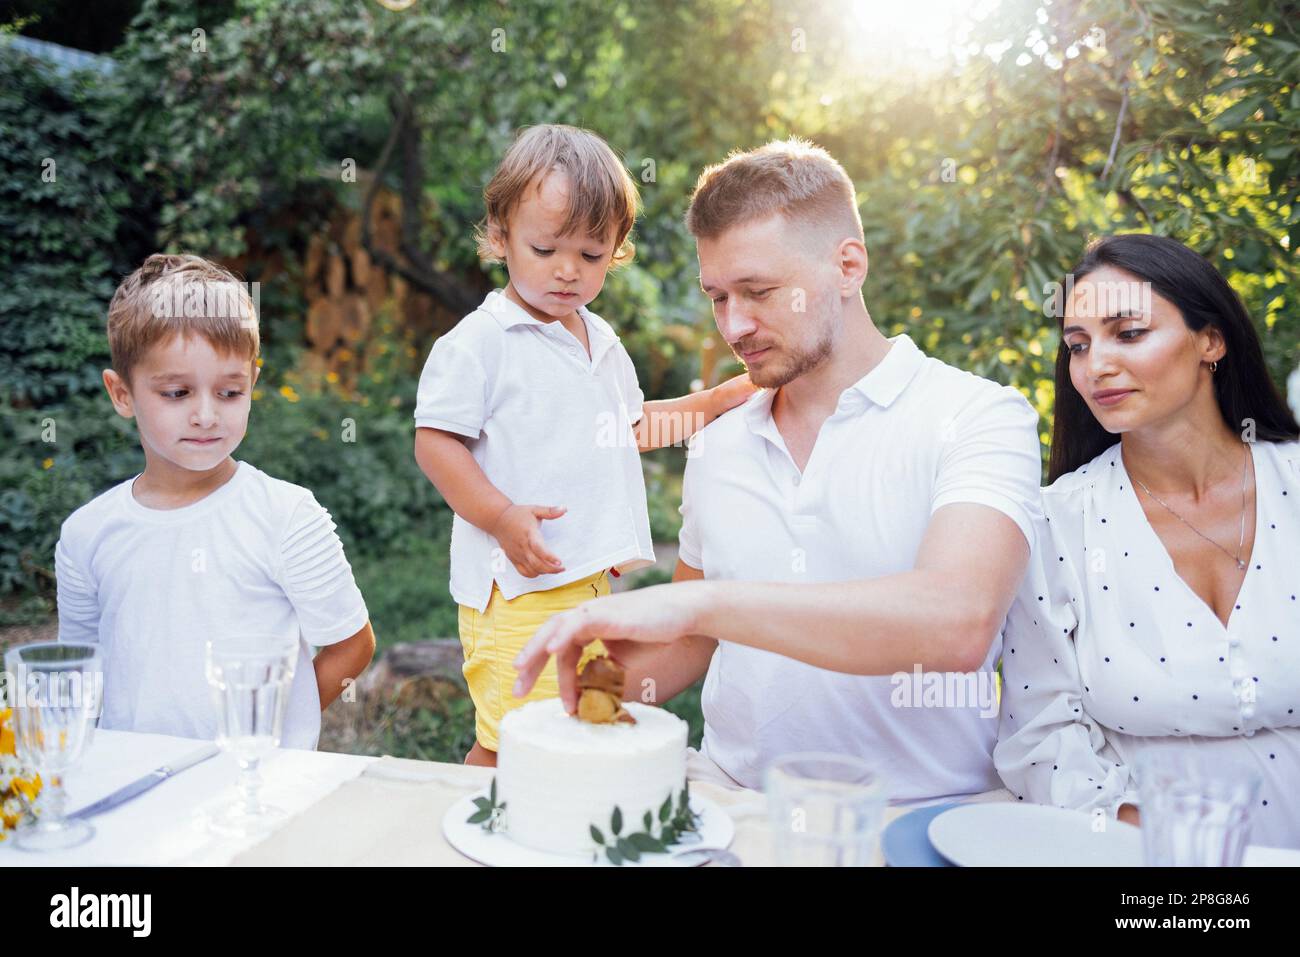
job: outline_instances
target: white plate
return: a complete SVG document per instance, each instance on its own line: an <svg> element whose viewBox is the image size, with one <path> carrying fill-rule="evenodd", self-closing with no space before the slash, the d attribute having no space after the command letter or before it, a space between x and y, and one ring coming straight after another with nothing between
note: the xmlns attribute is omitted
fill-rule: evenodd
<svg viewBox="0 0 1300 957"><path fill-rule="evenodd" d="M480 824L470 824L466 822L475 812L474 798L487 796L488 790L461 798L450 807L443 819L443 834L454 848L471 859L490 866L590 866L594 864L612 866L602 853L595 863L589 855L564 855L546 852L523 846L511 840L507 833L493 833L484 830ZM700 841L675 846L681 849L692 847L728 847L734 836L734 823L722 808L706 798L692 796L690 800L691 809L701 818L698 831ZM698 866L669 855L652 853L643 855L638 863L626 862L623 866L685 867Z"/></svg>
<svg viewBox="0 0 1300 957"><path fill-rule="evenodd" d="M1023 803L983 803L966 805L940 814L930 822L927 833L934 848L944 857L960 866L1013 867L1050 866L1143 866L1143 853L1140 831L1131 825L1108 818L1097 819L1087 812ZM1102 830L1094 830L1098 823L1105 826Z"/></svg>

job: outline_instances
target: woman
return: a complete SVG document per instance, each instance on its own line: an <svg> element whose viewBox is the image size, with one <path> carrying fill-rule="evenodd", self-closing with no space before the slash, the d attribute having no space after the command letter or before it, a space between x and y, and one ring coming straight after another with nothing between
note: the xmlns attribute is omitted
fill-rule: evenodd
<svg viewBox="0 0 1300 957"><path fill-rule="evenodd" d="M1056 369L1057 403L1044 515L1026 579L1008 617L1003 652L1004 700L995 764L1006 785L1022 800L1106 813L1139 823L1135 757L1146 750L1189 751L1254 767L1263 779L1250 835L1253 843L1300 848L1300 521L1300 428L1268 378L1258 338L1238 296L1206 260L1170 238L1119 234L1090 247L1063 298L1062 339Z"/></svg>

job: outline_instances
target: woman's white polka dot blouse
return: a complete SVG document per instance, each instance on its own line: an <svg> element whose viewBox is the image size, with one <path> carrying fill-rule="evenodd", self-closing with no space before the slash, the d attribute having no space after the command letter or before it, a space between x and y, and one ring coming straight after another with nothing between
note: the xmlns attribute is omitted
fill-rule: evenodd
<svg viewBox="0 0 1300 957"><path fill-rule="evenodd" d="M1256 531L1248 569L1227 625L1180 579L1164 546L1148 522L1125 469L1118 444L1044 490L1044 510L1027 576L1008 616L1003 645L1003 696L995 763L1002 780L1019 800L1087 810L1102 807L1112 816L1122 803L1139 803L1132 762L1143 749L1193 749L1252 765L1264 781L1253 819L1251 843L1300 848L1300 442L1251 444L1256 482Z"/></svg>

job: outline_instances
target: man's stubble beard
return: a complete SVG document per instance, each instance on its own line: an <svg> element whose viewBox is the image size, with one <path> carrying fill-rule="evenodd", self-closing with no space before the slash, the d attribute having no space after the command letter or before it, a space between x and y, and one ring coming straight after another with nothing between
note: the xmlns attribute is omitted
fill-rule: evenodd
<svg viewBox="0 0 1300 957"><path fill-rule="evenodd" d="M823 334L811 348L789 355L789 361L784 367L758 371L748 369L751 380L755 386L762 388L777 389L814 370L828 358L833 348L834 338L829 327L824 327ZM743 342L733 346L733 352L737 352L737 347L743 345Z"/></svg>

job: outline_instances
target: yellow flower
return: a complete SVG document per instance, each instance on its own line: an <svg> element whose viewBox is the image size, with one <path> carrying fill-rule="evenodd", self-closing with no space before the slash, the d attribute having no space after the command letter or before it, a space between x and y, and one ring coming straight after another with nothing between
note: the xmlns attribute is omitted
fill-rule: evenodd
<svg viewBox="0 0 1300 957"><path fill-rule="evenodd" d="M19 772L29 773L27 778L14 773L11 763L8 773L14 775L5 782L4 791L0 793L0 840L4 839L4 832L17 827L24 817L26 806L34 802L43 785L40 775L33 770L19 767ZM0 755L12 755L15 751L14 733L11 728L12 709L0 710Z"/></svg>
<svg viewBox="0 0 1300 957"><path fill-rule="evenodd" d="M329 371L326 376L326 380L331 383L337 383L339 380L337 373L333 371Z"/></svg>
<svg viewBox="0 0 1300 957"><path fill-rule="evenodd" d="M47 470L51 468L54 463L52 458L47 458L43 460L42 465L43 469Z"/></svg>
<svg viewBox="0 0 1300 957"><path fill-rule="evenodd" d="M42 784L39 774L30 779L15 778L13 782L13 788L15 792L21 795L29 802L33 801L40 790L41 790Z"/></svg>
<svg viewBox="0 0 1300 957"><path fill-rule="evenodd" d="M290 402L295 402L299 401L299 396L291 386L287 385L283 385L279 390L281 395Z"/></svg>

